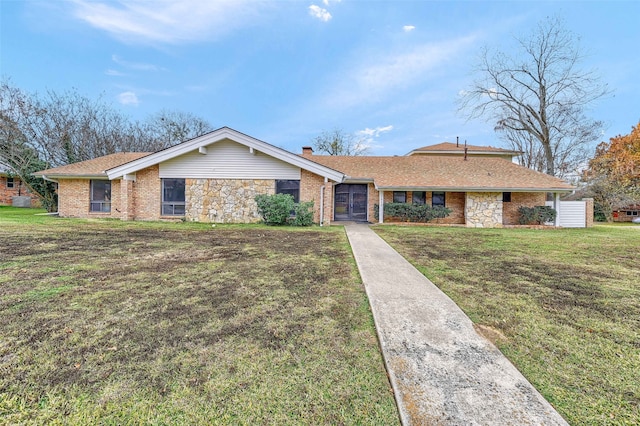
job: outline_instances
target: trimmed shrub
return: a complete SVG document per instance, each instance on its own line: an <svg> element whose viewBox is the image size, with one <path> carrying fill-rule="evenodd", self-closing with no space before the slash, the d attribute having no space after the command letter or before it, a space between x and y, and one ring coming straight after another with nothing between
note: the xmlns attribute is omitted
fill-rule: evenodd
<svg viewBox="0 0 640 426"><path fill-rule="evenodd" d="M539 225L543 224L547 222L553 222L555 219L557 214L556 210L549 206L540 206L528 207L522 206L518 208L518 218L519 224L524 225Z"/></svg>
<svg viewBox="0 0 640 426"><path fill-rule="evenodd" d="M452 210L448 208L440 206L432 206L424 204L394 203L384 203L384 214L385 218L392 218L404 222L414 222L425 223L438 218L445 218L450 214ZM377 220L379 217L379 204L374 204L374 215Z"/></svg>
<svg viewBox="0 0 640 426"><path fill-rule="evenodd" d="M307 202L296 203L294 207L294 217L289 217L289 223L294 226L311 226L313 223L313 208L314 204L312 200Z"/></svg>
<svg viewBox="0 0 640 426"><path fill-rule="evenodd" d="M259 213L262 217L265 224L272 225L312 226L313 222L313 201L307 202L295 203L293 197L289 194L278 194L270 195L262 194L255 197Z"/></svg>
<svg viewBox="0 0 640 426"><path fill-rule="evenodd" d="M289 194L276 194L272 195L262 194L255 197L259 214L261 215L265 224L270 225L282 225L286 224L293 210L295 205L293 197Z"/></svg>

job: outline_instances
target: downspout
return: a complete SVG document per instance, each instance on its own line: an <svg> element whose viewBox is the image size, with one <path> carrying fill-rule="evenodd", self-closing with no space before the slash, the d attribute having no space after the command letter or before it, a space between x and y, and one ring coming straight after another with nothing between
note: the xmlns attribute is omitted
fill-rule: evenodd
<svg viewBox="0 0 640 426"><path fill-rule="evenodd" d="M328 180L325 176L324 180L324 184L320 187L320 219L319 224L322 228L324 220L324 195L326 184Z"/></svg>
<svg viewBox="0 0 640 426"><path fill-rule="evenodd" d="M48 176L42 175L43 180L51 182L56 184L57 188L56 187L56 192L59 188L59 181L46 177ZM57 212L51 212L47 214L55 215L59 215L59 211L55 211Z"/></svg>

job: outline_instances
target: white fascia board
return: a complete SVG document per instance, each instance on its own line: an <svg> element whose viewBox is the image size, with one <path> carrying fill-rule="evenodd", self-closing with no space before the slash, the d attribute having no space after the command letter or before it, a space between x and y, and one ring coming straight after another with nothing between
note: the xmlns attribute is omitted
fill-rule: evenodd
<svg viewBox="0 0 640 426"><path fill-rule="evenodd" d="M108 178L106 174L94 174L72 175L65 175L47 174L45 178L64 179L82 179L103 180L107 180ZM45 175L40 174L34 176L39 177L44 177Z"/></svg>
<svg viewBox="0 0 640 426"><path fill-rule="evenodd" d="M227 127L223 127L217 130L163 150L106 171L110 180L121 177L125 174L131 174L148 167L152 166L206 146L227 139L236 142L288 163L335 181L342 182L344 174L312 161L239 132Z"/></svg>

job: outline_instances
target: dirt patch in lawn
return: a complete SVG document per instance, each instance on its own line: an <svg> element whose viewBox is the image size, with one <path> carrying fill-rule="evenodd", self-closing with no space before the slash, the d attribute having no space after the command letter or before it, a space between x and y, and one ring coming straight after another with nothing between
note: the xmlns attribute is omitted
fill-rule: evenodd
<svg viewBox="0 0 640 426"><path fill-rule="evenodd" d="M343 233L338 230L295 230L261 227L214 227L174 224L123 224L106 221L65 221L52 219L46 226L4 226L0 231L3 249L0 253L0 329L4 330L0 348L0 416L12 422L61 420L63 415L84 423L89 419L120 423L281 423L332 424L397 422L397 414L379 353L368 305Z"/></svg>

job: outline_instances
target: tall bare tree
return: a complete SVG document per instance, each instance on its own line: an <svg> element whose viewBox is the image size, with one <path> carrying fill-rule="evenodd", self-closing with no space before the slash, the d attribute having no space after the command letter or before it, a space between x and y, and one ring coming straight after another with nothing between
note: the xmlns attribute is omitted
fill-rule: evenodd
<svg viewBox="0 0 640 426"><path fill-rule="evenodd" d="M312 139L313 148L316 151L323 154L336 156L340 155L347 156L353 156L366 155L369 149L364 139L360 138L353 134L346 133L341 129L335 129L331 131L324 131L318 136Z"/></svg>
<svg viewBox="0 0 640 426"><path fill-rule="evenodd" d="M42 186L42 181L32 179L31 173L40 170L86 160L117 152L133 152L154 151L168 147L213 130L206 121L191 114L174 111L163 111L142 122L134 122L102 98L91 99L73 89L63 92L47 91L43 95L28 93L14 86L10 80L4 78L0 83L0 164L27 184L33 192L41 196L45 204L55 204L53 199L49 200L51 192L49 186Z"/></svg>
<svg viewBox="0 0 640 426"><path fill-rule="evenodd" d="M501 136L510 143L513 148L524 152L524 164L549 174L562 177L572 173L579 164L584 163L588 154L586 148L600 137L603 122L587 118L585 112L588 105L610 92L594 71L581 69L580 64L584 58L578 37L564 27L563 22L558 18L549 18L539 24L530 35L516 39L517 49L513 55L485 48L482 52L476 70L478 76L469 89L461 93L459 110L470 119L482 117L493 123Z"/></svg>
<svg viewBox="0 0 640 426"><path fill-rule="evenodd" d="M213 130L212 126L205 120L193 114L186 112L164 109L148 118L145 122L141 123L141 131L147 139L145 150L155 151L166 148L207 133Z"/></svg>

